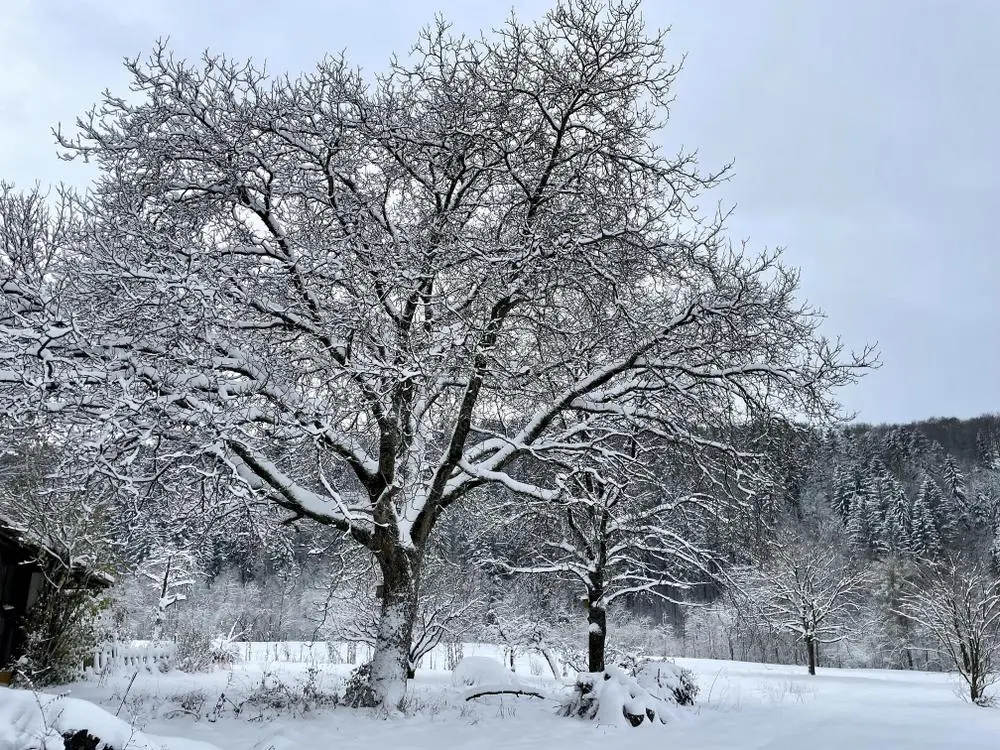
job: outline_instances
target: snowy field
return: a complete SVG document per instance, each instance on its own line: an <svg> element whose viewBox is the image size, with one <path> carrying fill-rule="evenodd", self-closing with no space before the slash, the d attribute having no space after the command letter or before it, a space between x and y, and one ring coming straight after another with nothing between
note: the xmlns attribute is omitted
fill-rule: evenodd
<svg viewBox="0 0 1000 750"><path fill-rule="evenodd" d="M336 690L350 669L348 665L276 663L243 664L209 674L149 673L125 673L68 686L69 695L96 702L147 735L181 737L190 740L165 743L173 750L196 750L204 742L224 750L315 750L330 748L575 748L607 748L610 735L615 748L654 748L776 750L823 750L993 748L1000 746L1000 710L973 707L958 696L955 676L916 672L829 669L810 679L802 667L681 659L698 676L701 692L696 707L681 710L668 726L644 725L638 729L604 727L555 715L556 698L566 687L534 668L519 675L521 682L552 695L553 699L494 697L464 702L465 688L453 686L450 673L443 670L422 670L412 684L409 715L384 719L367 712L319 705L303 712L301 705L281 706L282 696L305 692L321 705L324 696Z"/></svg>

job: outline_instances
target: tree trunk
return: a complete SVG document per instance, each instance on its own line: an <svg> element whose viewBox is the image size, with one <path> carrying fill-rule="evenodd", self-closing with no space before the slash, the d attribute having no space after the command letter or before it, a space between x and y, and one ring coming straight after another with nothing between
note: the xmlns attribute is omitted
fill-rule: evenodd
<svg viewBox="0 0 1000 750"><path fill-rule="evenodd" d="M817 645L815 639L809 636L806 636L805 641L807 653L808 672L811 676L816 674L817 660Z"/></svg>
<svg viewBox="0 0 1000 750"><path fill-rule="evenodd" d="M600 602L596 603L592 600L588 610L588 671L593 672L603 672L605 668L606 621L606 611Z"/></svg>
<svg viewBox="0 0 1000 750"><path fill-rule="evenodd" d="M552 672L553 676L556 680L560 679L562 675L560 670L558 660L551 648L544 646L540 646L539 649L546 660Z"/></svg>
<svg viewBox="0 0 1000 750"><path fill-rule="evenodd" d="M419 552L405 550L394 542L382 547L378 556L383 578L380 616L372 658L369 685L373 704L390 709L398 709L405 696L407 678L410 673L410 650L416 612L421 558Z"/></svg>

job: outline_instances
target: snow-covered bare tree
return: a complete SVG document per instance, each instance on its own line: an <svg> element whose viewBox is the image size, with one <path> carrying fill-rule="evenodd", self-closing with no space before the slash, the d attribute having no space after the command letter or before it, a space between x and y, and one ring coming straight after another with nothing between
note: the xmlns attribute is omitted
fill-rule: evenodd
<svg viewBox="0 0 1000 750"><path fill-rule="evenodd" d="M954 667L968 687L970 700L977 705L989 705L992 699L986 692L998 679L997 659L1000 654L1000 580L983 565L965 559L957 558L930 565L924 578L908 582L899 605L899 613L911 620L935 642L938 651Z"/></svg>
<svg viewBox="0 0 1000 750"><path fill-rule="evenodd" d="M83 374L75 361L86 348L74 329L73 320L61 293L66 263L71 260L70 240L79 224L76 206L69 193L59 190L53 200L38 187L21 193L10 184L0 181L0 349L0 429L37 424L40 415L61 409L65 402L50 395L53 384Z"/></svg>
<svg viewBox="0 0 1000 750"><path fill-rule="evenodd" d="M706 429L739 421L830 416L836 387L852 380L871 356L850 357L818 333L819 315L796 299L798 275L777 257L730 246L720 217L699 214L696 199L725 174L701 172L692 153L671 153L659 146L678 68L669 63L663 33L646 31L636 1L565 0L535 24L512 19L490 36L472 39L452 35L443 22L422 31L411 56L394 61L370 88L343 58L327 57L308 75L272 78L255 65L211 55L193 64L176 59L160 44L148 60L129 62L133 92L127 99L109 94L62 139L67 154L95 162L100 174L81 208L87 231L73 237L72 261L61 273L58 301L70 307L76 359L66 356L61 403L91 405L126 444L156 439L159 450L201 452L228 466L245 493L346 533L376 556L384 588L371 684L374 700L395 707L403 697L424 552L441 514L467 503L479 487L497 483L530 499L553 500L564 491L556 471L543 483L518 475L519 458L594 454L600 437L629 423L681 445L700 445ZM2 351L20 355L19 372L48 361L33 337L5 330ZM63 319L53 314L30 330L45 332Z"/></svg>
<svg viewBox="0 0 1000 750"><path fill-rule="evenodd" d="M677 456L677 462L663 461L661 445L642 452L634 439L605 441L600 447L599 460L573 470L564 480L565 491L558 501L512 504L507 522L527 529L537 542L531 545L523 563L499 562L507 570L521 574L555 576L577 593L587 620L588 672L601 672L605 670L608 608L621 599L633 596L659 597L676 602L690 585L709 581L713 554L702 545L708 525L723 524L739 504L721 484L713 486L714 494L703 493L679 480L684 474L684 456ZM701 469L711 475L706 453L691 445L687 451L701 460ZM660 471L664 464L671 464L672 477Z"/></svg>
<svg viewBox="0 0 1000 750"><path fill-rule="evenodd" d="M836 643L849 635L856 623L852 619L859 609L861 595L868 588L869 574L865 569L859 569L835 549L816 540L808 541L785 539L771 551L770 559L760 565L743 567L732 573L737 602L749 616L760 619L773 628L793 634L800 639L805 651L809 675L815 675L818 662L818 648L820 644Z"/></svg>
<svg viewBox="0 0 1000 750"><path fill-rule="evenodd" d="M555 678L563 676L562 662L581 662L573 669L582 669L582 661L576 656L583 653L578 635L579 628L575 628L578 602L567 602L566 592L542 578L526 578L519 576L492 576L490 594L479 639L485 642L501 645L504 651L503 660L512 671L517 671L517 657L529 653L539 653L545 660Z"/></svg>
<svg viewBox="0 0 1000 750"><path fill-rule="evenodd" d="M156 613L151 637L155 640L163 638L163 626L170 608L187 599L187 592L195 584L201 573L199 561L196 556L189 550L168 544L154 549L142 562L140 572L147 585L152 586L156 594Z"/></svg>

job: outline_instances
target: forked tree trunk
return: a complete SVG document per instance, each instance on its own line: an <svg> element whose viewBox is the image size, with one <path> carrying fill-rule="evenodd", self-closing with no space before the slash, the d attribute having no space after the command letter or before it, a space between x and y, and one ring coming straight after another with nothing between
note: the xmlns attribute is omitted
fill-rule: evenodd
<svg viewBox="0 0 1000 750"><path fill-rule="evenodd" d="M421 559L419 551L408 551L394 543L391 548L383 548L379 561L383 577L380 615L372 658L369 682L374 705L381 706L391 710L399 708L405 696L407 680L410 670L410 650L416 613Z"/></svg>

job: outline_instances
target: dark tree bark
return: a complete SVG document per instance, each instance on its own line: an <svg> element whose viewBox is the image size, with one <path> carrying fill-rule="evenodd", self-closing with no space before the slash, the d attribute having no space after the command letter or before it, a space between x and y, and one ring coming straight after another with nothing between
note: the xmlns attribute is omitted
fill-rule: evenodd
<svg viewBox="0 0 1000 750"><path fill-rule="evenodd" d="M593 672L603 672L605 668L606 624L606 610L600 605L592 602L588 611L588 671Z"/></svg>
<svg viewBox="0 0 1000 750"><path fill-rule="evenodd" d="M598 545L599 552L597 564L590 576L590 582L588 588L588 672L602 672L606 669L605 656L607 629L607 623L605 603L604 576L605 547L602 539Z"/></svg>
<svg viewBox="0 0 1000 750"><path fill-rule="evenodd" d="M816 674L817 660L817 644L816 639L810 636L806 636L805 640L807 653L808 672L811 676Z"/></svg>

